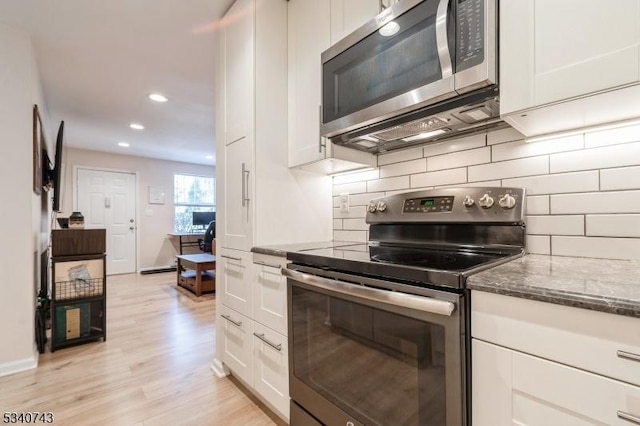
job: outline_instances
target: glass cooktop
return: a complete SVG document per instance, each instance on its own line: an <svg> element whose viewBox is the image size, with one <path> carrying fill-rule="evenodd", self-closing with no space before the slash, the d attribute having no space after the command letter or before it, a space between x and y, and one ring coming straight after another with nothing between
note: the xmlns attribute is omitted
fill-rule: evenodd
<svg viewBox="0 0 640 426"><path fill-rule="evenodd" d="M478 269L500 263L506 259L520 255L516 253L501 253L455 250L443 248L364 244L309 250L297 252L289 252L288 259L301 264L351 273L379 277L389 278L435 285L441 285L459 288L463 286L466 276Z"/></svg>

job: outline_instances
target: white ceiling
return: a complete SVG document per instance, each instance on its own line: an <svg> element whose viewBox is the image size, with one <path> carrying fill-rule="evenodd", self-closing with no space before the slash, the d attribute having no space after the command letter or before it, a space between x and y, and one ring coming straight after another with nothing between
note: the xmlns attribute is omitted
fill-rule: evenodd
<svg viewBox="0 0 640 426"><path fill-rule="evenodd" d="M205 155L214 155L214 52L216 23L234 0L1 0L0 5L0 21L31 34L53 136L61 119L65 121L65 145L72 147L211 165L215 165L215 159L206 159ZM160 92L170 99L165 103L154 103L146 97L152 92ZM142 123L146 128L139 132L128 127L131 122ZM129 142L130 148L118 147L118 142Z"/></svg>

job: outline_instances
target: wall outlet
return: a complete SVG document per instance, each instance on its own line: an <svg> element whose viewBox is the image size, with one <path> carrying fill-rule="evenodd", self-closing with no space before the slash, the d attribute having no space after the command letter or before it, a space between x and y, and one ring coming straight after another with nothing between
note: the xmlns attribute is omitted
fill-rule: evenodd
<svg viewBox="0 0 640 426"><path fill-rule="evenodd" d="M349 194L347 193L343 193L339 195L340 199L340 212L344 213L348 213L349 211Z"/></svg>

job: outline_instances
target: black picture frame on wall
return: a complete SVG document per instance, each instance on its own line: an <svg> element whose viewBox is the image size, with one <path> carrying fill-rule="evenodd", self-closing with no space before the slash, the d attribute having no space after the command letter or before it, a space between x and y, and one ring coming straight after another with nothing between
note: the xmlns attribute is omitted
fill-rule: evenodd
<svg viewBox="0 0 640 426"><path fill-rule="evenodd" d="M43 181L43 169L42 165L43 157L43 151L46 146L43 133L42 124L37 105L34 105L33 110L33 190L35 194L39 195L42 193Z"/></svg>

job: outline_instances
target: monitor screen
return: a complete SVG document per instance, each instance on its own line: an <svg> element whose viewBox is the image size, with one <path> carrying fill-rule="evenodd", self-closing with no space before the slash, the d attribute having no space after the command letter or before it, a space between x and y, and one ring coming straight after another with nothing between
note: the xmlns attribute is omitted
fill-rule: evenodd
<svg viewBox="0 0 640 426"><path fill-rule="evenodd" d="M216 213L214 212L210 212L194 211L192 214L192 225L195 227L206 227L211 221L215 221Z"/></svg>

